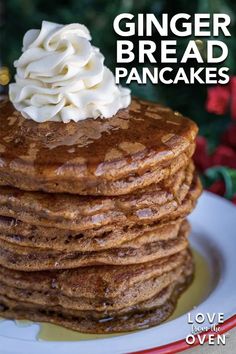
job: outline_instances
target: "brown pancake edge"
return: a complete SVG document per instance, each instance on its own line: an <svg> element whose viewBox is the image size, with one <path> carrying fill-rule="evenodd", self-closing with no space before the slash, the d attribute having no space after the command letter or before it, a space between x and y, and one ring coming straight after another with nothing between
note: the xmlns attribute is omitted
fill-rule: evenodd
<svg viewBox="0 0 236 354"><path fill-rule="evenodd" d="M54 296L59 295L75 298L93 298L103 299L105 298L114 299L128 288L136 284L153 277L157 277L166 272L168 272L182 264L187 256L187 249L170 256L153 261L125 266L116 266L104 265L84 267L70 269L60 270L42 271L28 272L9 269L2 266L0 268L0 281L10 287L26 290L33 290Z"/></svg>
<svg viewBox="0 0 236 354"><path fill-rule="evenodd" d="M188 243L189 225L185 218L192 210L201 191L201 185L191 158L195 148L195 140L198 129L195 123L177 112L157 104L133 98L130 106L109 119L88 119L75 123L47 122L40 124L23 118L20 112L16 111L8 99L0 100L0 311L0 317L12 319L23 319L53 323L78 331L88 333L114 333L142 329L159 324L168 318L175 309L179 296L192 282L194 270L193 260Z"/></svg>
<svg viewBox="0 0 236 354"><path fill-rule="evenodd" d="M108 249L116 247L122 247L131 242L138 247L143 242L150 238L160 239L161 240L173 238L180 226L184 218L178 218L172 221L162 223L158 222L154 222L149 224L135 225L107 225L98 229L90 230L79 233L71 230L66 230L54 228L48 228L41 226L36 226L28 224L12 218L0 216L0 240L5 241L20 246L24 246L43 249L53 249L59 251L80 251L84 252L89 251L96 251Z"/></svg>
<svg viewBox="0 0 236 354"><path fill-rule="evenodd" d="M161 183L155 183L135 193L123 196L109 197L80 196L64 194L51 194L36 192L25 192L15 188L7 187L0 187L0 215L14 218L33 225L38 225L74 231L82 231L100 227L104 225L118 221L125 222L128 217L139 215L137 211L153 207L154 206L158 208L168 203L183 199L188 188L191 184L195 174L193 163L189 163L187 167L181 169L171 177ZM9 227L14 227L14 224Z"/></svg>
<svg viewBox="0 0 236 354"><path fill-rule="evenodd" d="M138 263L143 263L176 253L186 248L188 244L188 240L187 238L189 231L188 223L184 222L181 226L177 236L170 240L166 240L152 241L142 245L138 248L133 248L128 245L127 247L117 248L93 252L57 252L53 250L39 249L18 246L4 241L0 241L0 264L8 268L25 271L31 271L72 268L106 264L109 265L126 265Z"/></svg>
<svg viewBox="0 0 236 354"><path fill-rule="evenodd" d="M180 295L189 285L193 278L193 272L194 268L191 261L186 266L185 270L172 285L163 289L158 295L141 303L137 307L133 307L130 311L122 315L122 310L112 317L94 318L91 312L88 317L84 316L76 316L76 312L65 310L59 306L49 306L47 307L19 301L15 301L7 296L0 295L0 315L6 318L23 319L38 321L43 321L60 325L78 331L88 333L112 333L142 329L157 325L164 321L173 313Z"/></svg>
<svg viewBox="0 0 236 354"><path fill-rule="evenodd" d="M81 266L99 264L117 264L112 256L112 261L107 258L108 253L101 258L99 256L99 252L96 252L90 260L87 260L86 253L70 252L68 253L49 251L39 249L35 250L34 248L19 246L6 241L0 240L1 244L0 253L0 264L9 268L27 271L31 271L47 269L75 268ZM201 185L199 180L196 176L187 196L186 199L176 210L172 211L170 215L172 220L186 216L194 207L197 199L201 192ZM136 262L134 258L132 262L128 262L128 264ZM149 221L155 221L151 217ZM118 264L122 259L120 256ZM164 217L164 221L168 220ZM122 248L120 252L124 252ZM144 260L148 262L148 259Z"/></svg>

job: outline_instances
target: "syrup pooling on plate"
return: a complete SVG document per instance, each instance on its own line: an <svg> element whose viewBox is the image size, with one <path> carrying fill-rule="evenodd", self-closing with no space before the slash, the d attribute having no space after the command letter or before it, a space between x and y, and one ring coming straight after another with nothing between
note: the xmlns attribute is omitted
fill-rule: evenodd
<svg viewBox="0 0 236 354"><path fill-rule="evenodd" d="M53 323L81 332L102 334L130 331L157 325L167 319L175 309L176 301L184 289L190 284L194 269L187 238L189 231L185 218L195 205L201 189L194 167L186 174L185 169L192 165L191 157L194 151L197 128L193 122L170 110L135 98L129 108L118 112L108 123L99 118L66 125L54 122L38 124L18 116L15 122L12 118L1 136L14 148L1 156L9 163L8 169L0 168L1 197L0 214L20 221L22 232L26 223L30 238L34 233L31 226L45 228L44 236L50 233L50 227L81 233L85 241L93 231L94 237L106 234L105 227L123 227L118 232L117 238L123 239L128 229L135 224L146 225L140 232L136 241L116 246L113 241L107 249L94 250L92 246L88 251L76 240L77 249L70 248L66 251L56 248L57 242L50 243L46 238L45 247L37 246L34 242L30 245L19 245L15 239L7 240L1 237L0 245L1 281L0 302L3 307L1 312L5 317ZM161 234L156 233L155 237L145 234L145 227L171 222L181 218L181 226L172 239L161 240ZM11 126L15 124L19 126L17 134ZM19 277L24 277L25 282L19 281ZM184 178L177 177L180 172Z"/></svg>
<svg viewBox="0 0 236 354"><path fill-rule="evenodd" d="M202 302L209 295L210 291L211 277L209 268L207 262L201 254L196 251L193 251L194 258L195 262L195 272L194 279L192 283L188 289L182 294L178 301L177 306L174 312L171 316L166 322L173 320L186 313ZM43 323L40 326L40 330L37 339L45 341L69 341L92 340L102 338L109 338L115 335L95 335L79 333L57 326L49 324ZM128 333L120 333L116 335L124 335Z"/></svg>
<svg viewBox="0 0 236 354"><path fill-rule="evenodd" d="M195 274L194 279L192 283L188 289L183 293L178 301L177 306L174 312L171 316L167 321L173 320L178 317L192 310L196 306L206 299L209 294L211 290L211 276L209 267L207 262L201 254L194 250L193 249L193 253L195 262ZM96 335L80 333L55 325L44 323L39 323L40 327L37 337L38 340L47 341L69 341L92 340L102 338L107 338L115 336L116 334L104 335ZM17 323L26 325L30 321L17 321ZM119 333L118 335L124 335L128 333ZM2 321L4 320L2 317Z"/></svg>
<svg viewBox="0 0 236 354"><path fill-rule="evenodd" d="M211 282L211 277L207 262L201 254L196 251L193 251L194 258L195 262L195 276L193 281L189 288L183 293L178 301L177 307L174 312L171 316L167 321L172 320L192 310L194 306L196 306L202 302L209 294L211 290L210 286ZM63 327L45 323L40 323L40 329L37 338L43 341L69 341L92 340L102 338L106 338L115 336L114 334L110 335L95 335L79 333L74 331L63 328ZM126 335L121 333L120 333L116 335ZM16 322L21 324L21 320ZM27 321L22 321L23 325Z"/></svg>

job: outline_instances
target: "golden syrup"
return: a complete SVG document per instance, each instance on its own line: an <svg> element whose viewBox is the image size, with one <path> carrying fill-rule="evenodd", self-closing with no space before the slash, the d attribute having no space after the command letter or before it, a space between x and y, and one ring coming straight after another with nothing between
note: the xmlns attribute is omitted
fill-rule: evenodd
<svg viewBox="0 0 236 354"><path fill-rule="evenodd" d="M26 320L16 320L14 321L17 326L22 327L26 327L32 324L32 321Z"/></svg>
<svg viewBox="0 0 236 354"><path fill-rule="evenodd" d="M195 274L194 279L192 283L189 287L181 296L178 301L177 306L173 314L168 318L167 322L176 318L190 311L197 305L203 301L207 296L211 290L211 277L209 268L207 263L203 256L199 253L193 249L193 253L195 264ZM46 323L40 323L40 329L36 339L46 341L71 341L90 340L110 337L128 334L126 333L113 334L97 335L80 333L75 331L64 328L64 327ZM18 320L14 322L19 326L26 326L31 324L32 322L24 320ZM0 322L5 319L0 318Z"/></svg>
<svg viewBox="0 0 236 354"><path fill-rule="evenodd" d="M207 263L203 256L197 252L193 250L193 254L195 263L195 274L194 279L192 283L187 290L183 293L178 301L177 307L174 312L171 316L166 322L167 322L176 318L191 310L205 299L211 290L211 277L209 268ZM40 323L40 330L37 337L39 340L48 341L71 341L90 340L110 337L128 334L125 333L101 335L85 334L63 328L63 327L46 323Z"/></svg>
<svg viewBox="0 0 236 354"><path fill-rule="evenodd" d="M211 276L209 268L206 260L201 254L194 250L192 250L195 266L195 272L193 281L186 291L181 295L178 301L177 306L173 314L168 318L167 322L176 318L190 311L199 304L207 297L211 290Z"/></svg>
<svg viewBox="0 0 236 354"><path fill-rule="evenodd" d="M15 110L11 102L5 100L0 102L0 166L1 178L6 180L6 185L12 184L20 189L35 190L43 190L49 192L68 192L77 194L102 195L126 194L137 188L138 180L143 176L142 180L148 180L151 184L149 173L145 174L151 166L156 169L156 174L166 164L178 164L179 169L184 163L177 158L184 152L189 157L192 152L193 144L197 131L196 124L183 116L177 115L170 109L148 102L133 98L131 104L127 109L121 110L114 116L108 119L87 119L66 124L51 121L38 124L32 120L23 118L20 113ZM126 180L132 173L134 177L134 181ZM114 181L120 181L119 185ZM152 107L155 112L151 112Z"/></svg>

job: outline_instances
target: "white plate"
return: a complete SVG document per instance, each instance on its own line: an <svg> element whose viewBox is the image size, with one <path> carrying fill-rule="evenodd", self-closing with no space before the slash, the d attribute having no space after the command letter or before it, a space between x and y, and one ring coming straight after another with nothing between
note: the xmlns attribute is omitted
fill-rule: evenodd
<svg viewBox="0 0 236 354"><path fill-rule="evenodd" d="M209 313L216 313L223 312L226 321L236 313L236 209L234 205L219 197L209 193L204 192L199 201L197 207L189 218L192 226L192 233L190 239L193 248L197 250L207 260L211 273L211 292L204 301L191 311L192 316L200 312L204 314ZM187 322L187 314L184 315L156 327L133 333L102 339L86 340L75 342L55 342L39 341L35 338L39 328L37 324L25 326L18 326L12 321L0 321L0 354L7 354L111 354L129 353L162 346L169 345L174 342L184 339L190 332L190 326ZM206 320L201 326L210 326Z"/></svg>

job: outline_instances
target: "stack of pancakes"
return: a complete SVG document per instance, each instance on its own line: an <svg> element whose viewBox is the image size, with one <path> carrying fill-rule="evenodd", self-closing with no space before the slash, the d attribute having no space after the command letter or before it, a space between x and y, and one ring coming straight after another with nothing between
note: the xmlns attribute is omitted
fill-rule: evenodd
<svg viewBox="0 0 236 354"><path fill-rule="evenodd" d="M1 101L0 130L0 315L7 318L26 319L56 323L82 332L103 333L125 331L143 328L157 324L164 320L173 312L179 295L191 281L194 269L191 253L188 248L189 225L185 218L191 212L201 191L201 186L191 159L194 151L197 128L195 123L168 108L134 98L130 106L109 119L89 119L75 123L48 122L39 124L31 120L26 120L16 111L8 100Z"/></svg>

